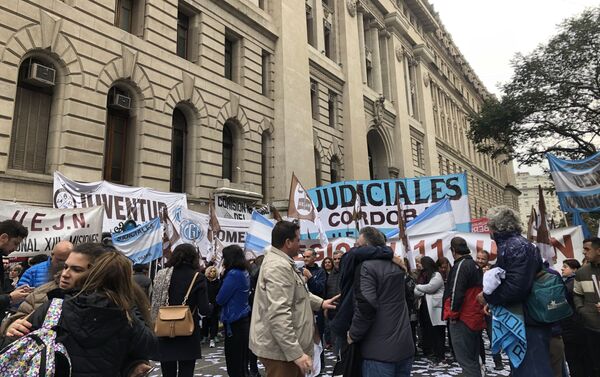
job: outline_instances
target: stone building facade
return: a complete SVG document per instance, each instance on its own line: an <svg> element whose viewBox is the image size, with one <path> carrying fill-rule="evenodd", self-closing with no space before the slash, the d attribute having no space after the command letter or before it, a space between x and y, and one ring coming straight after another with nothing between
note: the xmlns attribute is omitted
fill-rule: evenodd
<svg viewBox="0 0 600 377"><path fill-rule="evenodd" d="M502 203L518 207L513 168L478 153L466 136L468 114L477 110L488 93L453 42L431 5L422 0L14 0L0 4L0 199L43 205L52 203L52 172L57 170L77 181L107 180L118 183L187 193L191 206L199 210L214 190L247 199L286 207L290 177L293 171L306 187L344 180L423 176L468 171L472 217L482 216L488 207Z"/></svg>
<svg viewBox="0 0 600 377"><path fill-rule="evenodd" d="M548 222L553 221L556 227L565 225L565 214L561 211L555 186L553 182L548 176L540 175L533 175L527 172L518 172L516 175L516 186L522 193L519 199L519 204L520 218L524 225L528 225L532 207L534 207L537 213L539 206L539 186L542 187Z"/></svg>

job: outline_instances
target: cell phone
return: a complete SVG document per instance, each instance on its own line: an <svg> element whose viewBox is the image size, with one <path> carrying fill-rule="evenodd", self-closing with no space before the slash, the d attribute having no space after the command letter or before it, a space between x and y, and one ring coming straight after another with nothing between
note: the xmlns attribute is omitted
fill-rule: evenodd
<svg viewBox="0 0 600 377"><path fill-rule="evenodd" d="M156 370L157 370L157 366L150 366L152 367L141 375L139 376L142 377L146 377L150 376L150 374Z"/></svg>

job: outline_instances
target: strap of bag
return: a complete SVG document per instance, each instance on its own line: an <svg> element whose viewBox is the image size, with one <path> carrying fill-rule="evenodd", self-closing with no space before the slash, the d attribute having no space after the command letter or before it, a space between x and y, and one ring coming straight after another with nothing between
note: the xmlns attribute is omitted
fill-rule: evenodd
<svg viewBox="0 0 600 377"><path fill-rule="evenodd" d="M193 286L196 279L199 273L197 272L196 272L192 280L184 297L184 299L182 305L186 305L188 298Z"/></svg>
<svg viewBox="0 0 600 377"><path fill-rule="evenodd" d="M53 298L47 312L43 323L42 328L49 329L57 325L61 316L63 300L58 298Z"/></svg>

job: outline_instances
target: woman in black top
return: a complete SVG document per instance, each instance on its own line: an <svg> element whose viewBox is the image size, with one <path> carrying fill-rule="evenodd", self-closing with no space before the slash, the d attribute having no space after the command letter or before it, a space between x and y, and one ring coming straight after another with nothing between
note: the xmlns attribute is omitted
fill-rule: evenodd
<svg viewBox="0 0 600 377"><path fill-rule="evenodd" d="M185 295L196 273L198 273L187 301L194 318L195 327L192 336L159 337L159 348L162 373L163 377L193 377L196 359L201 358L201 330L199 325L200 315L208 315L210 311L210 305L208 301L206 277L200 273L199 258L198 253L192 244L181 244L176 247L165 268L158 272L154 281L152 300L152 314L154 320L158 312L158 307L166 305L181 305Z"/></svg>

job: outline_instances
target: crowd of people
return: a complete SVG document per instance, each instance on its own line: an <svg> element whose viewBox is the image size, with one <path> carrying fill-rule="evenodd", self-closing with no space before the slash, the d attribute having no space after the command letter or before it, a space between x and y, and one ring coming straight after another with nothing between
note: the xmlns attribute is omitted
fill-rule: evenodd
<svg viewBox="0 0 600 377"><path fill-rule="evenodd" d="M4 263L1 267L0 318L0 344L5 352L21 345L18 340L38 332L60 307L55 341L68 353L68 360L57 351L55 360L56 376L146 376L159 361L163 377L193 376L197 361L202 358L202 346L223 343L228 376L237 377L260 376L259 360L268 377L316 376L326 363L323 348L336 354L336 373L346 376L410 376L415 357L428 360L432 370L457 361L465 377L480 377L486 374L486 347L492 347L494 370L510 369L513 377L600 377L600 359L595 355L600 345L600 294L597 281L600 274L600 237L584 240L584 260L566 259L559 272L542 260L538 248L523 237L518 214L506 207L490 209L488 225L498 248L495 263L490 265L490 254L484 250L472 251L464 239L456 236L451 242L452 258L419 256L411 270L409 261L394 254L383 234L373 227L363 227L353 248L345 253L338 251L316 263L322 256L314 249L301 249L298 223L279 220L273 227L271 245L262 256L248 261L243 249L234 244L223 249L220 267L205 261L191 244L178 245L160 269L154 270L144 265L136 265L109 244L89 243L74 245L65 241L56 244L49 257L21 263ZM534 285L543 273L563 277L564 298L570 307L569 315L551 323L538 320L529 303ZM193 326L187 335L175 335L157 336L157 325L165 307L187 307ZM0 222L0 248L7 257L29 233L19 222L8 220ZM14 358L0 364L0 375L13 366ZM297 263L300 252L304 263ZM484 342L484 331L491 342Z"/></svg>

